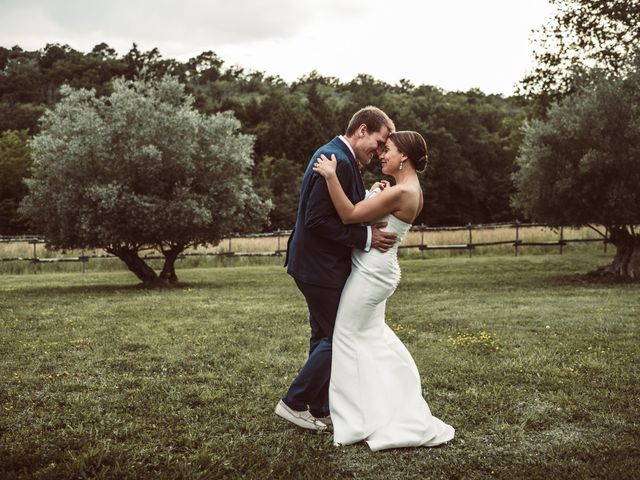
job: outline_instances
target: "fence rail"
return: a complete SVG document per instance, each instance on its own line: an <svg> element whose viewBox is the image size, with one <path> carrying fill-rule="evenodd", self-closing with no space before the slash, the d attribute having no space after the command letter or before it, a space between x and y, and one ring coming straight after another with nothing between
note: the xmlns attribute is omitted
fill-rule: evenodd
<svg viewBox="0 0 640 480"><path fill-rule="evenodd" d="M601 238L576 238L572 239L564 237L564 227L552 227L547 224L539 223L514 223L470 224L463 226L439 227L413 226L410 231L422 233L420 243L415 243L399 246L400 249L416 249L420 251L455 250L468 250L470 257L476 248L506 245L511 245L514 249L514 254L518 256L520 248L529 246L546 247L558 247L561 255L565 246L571 243L582 243L597 242L602 243L605 253L609 242L607 231L602 232L592 227L596 231L601 234ZM228 248L222 251L212 252L187 252L179 255L178 259L193 257L279 257L286 253L286 248L282 248L281 240L289 237L291 230L280 230L275 232L233 235L223 240L220 245L228 241ZM0 262L26 261L35 265L42 263L82 262L82 271L85 272L88 260L109 259L119 258L109 254L101 254L85 255L84 251L78 257L61 257L53 258L37 256L37 245L47 243L46 238L34 235L12 236L0 236L0 243L28 243L33 245L33 255L28 257L10 257L0 258ZM277 238L277 245L275 250L259 252L237 252L232 250L232 239L250 239L252 238ZM431 232L452 232L454 231L468 231L468 241L464 243L446 244L429 244L424 242L424 234ZM473 232L477 230L499 229L510 228L515 229L515 238L511 240L503 240L488 242L473 242ZM534 227L550 228L558 231L558 240L552 241L524 241L520 239L521 229ZM146 260L165 259L163 255L145 255L140 257Z"/></svg>

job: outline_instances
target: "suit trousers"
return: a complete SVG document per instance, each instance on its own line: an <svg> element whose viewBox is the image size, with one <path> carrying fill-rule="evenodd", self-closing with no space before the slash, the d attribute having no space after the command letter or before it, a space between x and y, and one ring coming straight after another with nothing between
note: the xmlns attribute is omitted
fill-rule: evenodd
<svg viewBox="0 0 640 480"><path fill-rule="evenodd" d="M311 414L317 418L329 415L329 407L328 394L331 369L332 339L342 288L330 288L313 285L296 280L296 284L306 299L309 312L309 321L311 329L309 356L306 362L292 383L283 400L292 410L303 411L308 408Z"/></svg>

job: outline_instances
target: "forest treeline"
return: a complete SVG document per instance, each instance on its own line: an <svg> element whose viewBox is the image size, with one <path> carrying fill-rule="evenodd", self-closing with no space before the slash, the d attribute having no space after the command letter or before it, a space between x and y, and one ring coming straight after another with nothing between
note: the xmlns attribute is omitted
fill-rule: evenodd
<svg viewBox="0 0 640 480"><path fill-rule="evenodd" d="M207 51L185 62L163 58L158 49L143 52L135 45L123 56L103 42L86 54L66 45L50 44L38 51L0 47L0 234L26 233L29 227L17 217L17 206L26 189L22 180L29 175L28 139L38 132L40 116L60 99L60 87L65 84L75 88L95 89L98 95L110 94L114 78L157 78L168 74L178 78L195 100L195 106L202 114L232 110L242 125L242 132L255 136L253 178L257 193L273 202L267 230L288 229L293 226L301 176L315 149L343 131L353 113L364 105L376 105L388 113L399 130L416 130L427 138L430 165L421 180L425 193L425 208L415 223L432 226L507 221L519 217L509 203L514 190L512 179L518 147L522 139L521 126L530 109L521 98L486 94L476 89L463 92L448 92L434 86L416 85L404 80L393 86L363 73L347 83L312 72L290 84L278 77L225 64L214 52ZM375 162L364 174L368 184L382 176Z"/></svg>

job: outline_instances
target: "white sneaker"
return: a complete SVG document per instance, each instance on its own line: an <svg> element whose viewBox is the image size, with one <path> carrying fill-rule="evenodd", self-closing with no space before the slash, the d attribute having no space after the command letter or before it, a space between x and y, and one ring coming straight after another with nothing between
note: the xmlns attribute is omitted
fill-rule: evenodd
<svg viewBox="0 0 640 480"><path fill-rule="evenodd" d="M275 413L279 416L300 427L307 429L318 431L323 431L327 430L327 425L312 416L308 410L302 411L297 411L290 408L281 400L280 400L275 409Z"/></svg>

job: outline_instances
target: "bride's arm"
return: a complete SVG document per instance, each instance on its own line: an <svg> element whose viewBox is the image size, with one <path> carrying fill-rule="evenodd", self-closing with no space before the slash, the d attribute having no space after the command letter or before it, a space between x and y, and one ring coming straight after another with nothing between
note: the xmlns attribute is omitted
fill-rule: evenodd
<svg viewBox="0 0 640 480"><path fill-rule="evenodd" d="M388 214L399 210L402 200L403 190L396 187L385 188L383 191L364 202L360 202L354 205L345 194L336 175L337 160L333 154L331 161L322 155L314 165L313 170L325 178L330 196L336 210L342 222L346 224L361 223L375 221Z"/></svg>

